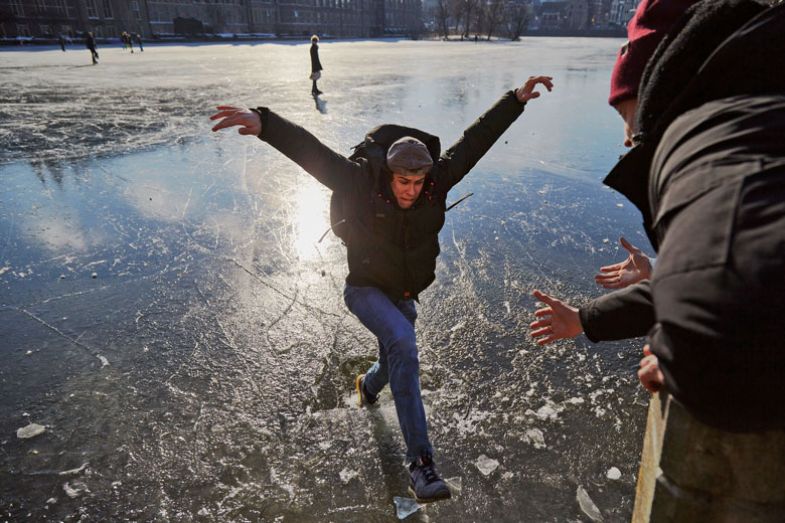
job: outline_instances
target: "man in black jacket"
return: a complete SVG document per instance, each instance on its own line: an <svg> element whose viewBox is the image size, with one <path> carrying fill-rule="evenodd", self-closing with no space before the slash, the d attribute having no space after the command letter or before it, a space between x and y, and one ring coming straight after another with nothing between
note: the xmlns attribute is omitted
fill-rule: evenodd
<svg viewBox="0 0 785 523"><path fill-rule="evenodd" d="M349 269L344 296L347 306L378 339L380 359L363 375L357 377L356 385L361 405L374 403L382 388L389 382L407 449L411 491L419 501L431 501L450 497L450 491L435 470L419 383L419 366L414 324L417 315L415 304L419 294L433 282L436 259L439 253L438 233L444 224L447 192L464 177L522 112L528 101L539 96L535 88L538 84L552 90L551 77L530 77L522 87L507 93L489 110L463 132L463 136L443 154L439 155L438 139L433 136L428 145L413 136L403 136L388 145L381 158L371 156L353 161L331 150L305 130L264 107L250 110L221 105L212 120L220 119L212 131L238 126L240 134L258 136L291 159L340 197L349 213L341 235L346 244Z"/></svg>
<svg viewBox="0 0 785 523"><path fill-rule="evenodd" d="M750 0L705 0L694 5L672 27L647 63L634 105L634 124L629 125L633 149L620 161L604 182L627 196L641 210L646 230L659 255L651 279L597 299L579 310L542 293L534 294L548 305L537 313L533 335L545 343L584 332L594 341L650 335L638 376L649 390L666 389L698 419L722 430L745 431L785 428L785 350L781 349L785 335L785 92L785 78L779 73L785 63L785 3L773 7ZM643 1L635 17L645 17L659 3Z"/></svg>

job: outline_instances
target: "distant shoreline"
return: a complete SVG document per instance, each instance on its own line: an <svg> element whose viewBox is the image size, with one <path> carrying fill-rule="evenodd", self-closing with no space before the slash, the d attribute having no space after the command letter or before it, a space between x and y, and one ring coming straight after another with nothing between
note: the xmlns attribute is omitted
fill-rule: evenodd
<svg viewBox="0 0 785 523"><path fill-rule="evenodd" d="M165 44L205 44L240 43L293 43L310 42L310 37L304 36L261 36L239 35L232 37L206 36L180 36L144 39L142 44L153 46ZM520 38L535 37L575 37L598 38L626 38L626 31L622 29L609 29L586 31L554 30L532 31L522 34ZM333 37L328 35L321 37L322 41L389 41L412 40L463 42L474 42L474 36L461 39L460 35L451 35L446 39L434 34L415 37L407 35L388 35L381 37ZM13 48L23 49L27 48L60 47L57 38L40 38L36 37L29 40L18 40L10 38L0 38L0 48L4 49ZM97 38L99 46L121 45L121 39L113 38ZM67 44L67 48L84 47L84 39L80 37L73 37ZM490 42L503 41L510 41L508 37L493 36ZM478 35L478 42L488 42L486 35Z"/></svg>

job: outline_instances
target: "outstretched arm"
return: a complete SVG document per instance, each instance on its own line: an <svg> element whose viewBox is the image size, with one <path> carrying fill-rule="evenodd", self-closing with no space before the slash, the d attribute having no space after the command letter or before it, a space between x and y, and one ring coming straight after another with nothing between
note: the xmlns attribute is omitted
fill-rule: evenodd
<svg viewBox="0 0 785 523"><path fill-rule="evenodd" d="M225 128L238 127L239 134L256 136L267 142L296 163L331 190L346 189L354 186L362 175L362 166L335 152L323 144L314 136L303 128L264 108L252 110L231 106L222 105L217 107L218 111L210 119L220 121L211 129L215 132Z"/></svg>
<svg viewBox="0 0 785 523"><path fill-rule="evenodd" d="M639 282L597 298L585 305L580 307L579 314L581 324L586 335L592 342L617 340L645 336L655 323L655 314L649 280L643 280Z"/></svg>
<svg viewBox="0 0 785 523"><path fill-rule="evenodd" d="M547 76L532 76L522 86L515 90L507 93L490 109L465 130L462 137L456 142L442 155L437 165L448 188L458 183L486 153L495 142L518 117L522 113L526 102L540 96L539 92L535 90L538 85L542 85L550 92L553 87L552 78Z"/></svg>
<svg viewBox="0 0 785 523"><path fill-rule="evenodd" d="M579 309L539 291L534 291L533 295L545 304L545 308L537 310L535 314L539 319L531 324L531 335L539 344L544 345L560 339L576 337L583 332L592 342L617 340L637 337L645 335L655 323L655 317L649 281L644 280L635 284L595 299Z"/></svg>
<svg viewBox="0 0 785 523"><path fill-rule="evenodd" d="M628 242L625 238L621 237L619 241L623 248L628 251L629 255L625 261L611 265L601 267L600 272L595 277L595 282L605 288L612 289L616 289L623 288L651 277L652 268L650 259L639 249Z"/></svg>

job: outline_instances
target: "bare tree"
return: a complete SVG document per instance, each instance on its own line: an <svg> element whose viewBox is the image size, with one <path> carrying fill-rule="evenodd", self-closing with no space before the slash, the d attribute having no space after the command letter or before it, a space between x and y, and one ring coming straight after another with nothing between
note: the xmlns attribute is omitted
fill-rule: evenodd
<svg viewBox="0 0 785 523"><path fill-rule="evenodd" d="M474 16L479 6L480 0L453 0L453 14L455 17L456 21L462 22L461 34L464 38L468 38L470 33L471 25Z"/></svg>
<svg viewBox="0 0 785 523"><path fill-rule="evenodd" d="M491 0L484 6L486 28L487 30L487 40L490 40L494 32L504 20L505 14L505 0Z"/></svg>
<svg viewBox="0 0 785 523"><path fill-rule="evenodd" d="M505 17L507 33L510 39L514 41L517 41L523 33L531 20L531 12L529 6L521 3L512 3L507 6Z"/></svg>
<svg viewBox="0 0 785 523"><path fill-rule="evenodd" d="M434 13L440 35L441 34L446 40L449 35L449 29L450 7L447 0L439 0Z"/></svg>

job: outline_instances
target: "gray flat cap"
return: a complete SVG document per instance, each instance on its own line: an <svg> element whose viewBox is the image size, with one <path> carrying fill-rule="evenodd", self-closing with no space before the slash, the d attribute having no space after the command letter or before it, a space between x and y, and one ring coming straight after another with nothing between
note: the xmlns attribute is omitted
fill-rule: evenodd
<svg viewBox="0 0 785 523"><path fill-rule="evenodd" d="M416 171L422 169L429 169L434 164L429 151L425 144L419 140L410 136L406 136L394 142L389 148L386 157L388 168L393 171L401 169L409 171Z"/></svg>

